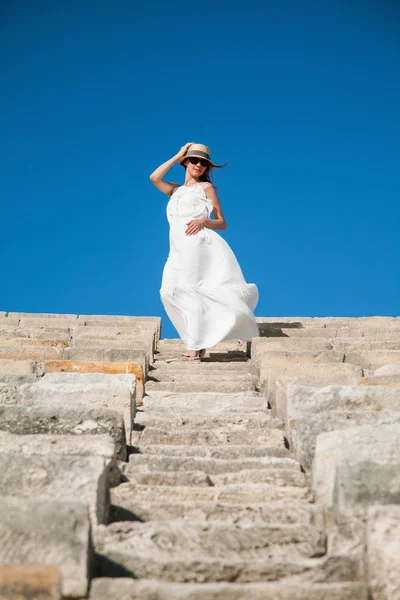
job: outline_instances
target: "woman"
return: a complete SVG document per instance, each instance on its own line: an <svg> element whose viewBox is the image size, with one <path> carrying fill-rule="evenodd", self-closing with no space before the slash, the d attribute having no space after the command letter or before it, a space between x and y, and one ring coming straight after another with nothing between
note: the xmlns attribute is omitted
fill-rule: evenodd
<svg viewBox="0 0 400 600"><path fill-rule="evenodd" d="M226 165L216 165L211 161L208 147L201 144L186 143L176 155L156 169L149 178L160 191L171 197L167 206L167 216L170 226L170 252L164 269L160 294L165 310L185 344L187 352L178 358L184 361L199 362L206 349L226 339L239 339L248 340L258 335L258 328L253 313L258 300L258 291L256 285L246 283L239 265L229 245L216 231L226 229L226 223L218 197L210 177L210 170ZM181 185L163 180L164 175L178 161L185 169L185 183Z"/></svg>

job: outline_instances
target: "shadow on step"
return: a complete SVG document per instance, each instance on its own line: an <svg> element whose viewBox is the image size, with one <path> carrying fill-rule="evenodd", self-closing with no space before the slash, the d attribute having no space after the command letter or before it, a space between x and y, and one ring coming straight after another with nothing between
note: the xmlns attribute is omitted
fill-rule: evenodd
<svg viewBox="0 0 400 600"><path fill-rule="evenodd" d="M121 565L111 560L107 557L100 554L95 554L95 572L94 577L98 578L101 577L108 577L113 578L128 577L136 579L135 575L130 571Z"/></svg>
<svg viewBox="0 0 400 600"><path fill-rule="evenodd" d="M267 322L263 323L258 323L259 333L260 337L289 337L284 331L284 329L296 329L305 328L301 322L293 322L289 323L283 322L272 322L270 323Z"/></svg>
<svg viewBox="0 0 400 600"><path fill-rule="evenodd" d="M134 513L121 506L111 504L108 517L108 524L112 523L124 521L145 522Z"/></svg>

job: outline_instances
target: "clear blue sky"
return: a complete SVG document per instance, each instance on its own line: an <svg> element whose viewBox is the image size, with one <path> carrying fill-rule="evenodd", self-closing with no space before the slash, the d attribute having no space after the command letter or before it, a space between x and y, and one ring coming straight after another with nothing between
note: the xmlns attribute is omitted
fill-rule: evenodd
<svg viewBox="0 0 400 600"><path fill-rule="evenodd" d="M168 199L149 183L149 174L189 140L209 145L213 160L230 164L214 176L229 227L222 233L235 252L248 282L257 283L260 294L257 316L324 316L399 315L400 287L399 265L400 191L400 4L387 0L311 0L190 2L73 0L4 0L0 7L0 141L1 253L0 310L145 315L162 315L164 336L175 335L159 300L160 281L168 250L168 228L164 209ZM183 182L183 169L175 165L167 179Z"/></svg>

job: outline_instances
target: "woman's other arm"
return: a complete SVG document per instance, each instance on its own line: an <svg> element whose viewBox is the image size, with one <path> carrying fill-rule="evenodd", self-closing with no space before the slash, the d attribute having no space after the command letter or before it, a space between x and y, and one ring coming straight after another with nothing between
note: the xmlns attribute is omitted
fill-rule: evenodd
<svg viewBox="0 0 400 600"><path fill-rule="evenodd" d="M164 181L163 178L164 176L172 166L178 162L180 158L186 154L187 150L192 143L186 143L180 150L176 155L161 165L150 175L150 179L153 184L162 192L167 195L171 196L174 188L178 187L178 184L170 182Z"/></svg>

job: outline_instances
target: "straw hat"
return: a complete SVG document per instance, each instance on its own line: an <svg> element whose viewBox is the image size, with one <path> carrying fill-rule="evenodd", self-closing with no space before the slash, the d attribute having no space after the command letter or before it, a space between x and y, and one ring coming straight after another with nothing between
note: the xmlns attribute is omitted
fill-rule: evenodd
<svg viewBox="0 0 400 600"><path fill-rule="evenodd" d="M202 144L193 143L189 148L185 155L179 161L181 166L185 160L190 157L196 157L205 159L209 161L211 169L215 164L211 161L210 156L210 152L208 147Z"/></svg>

